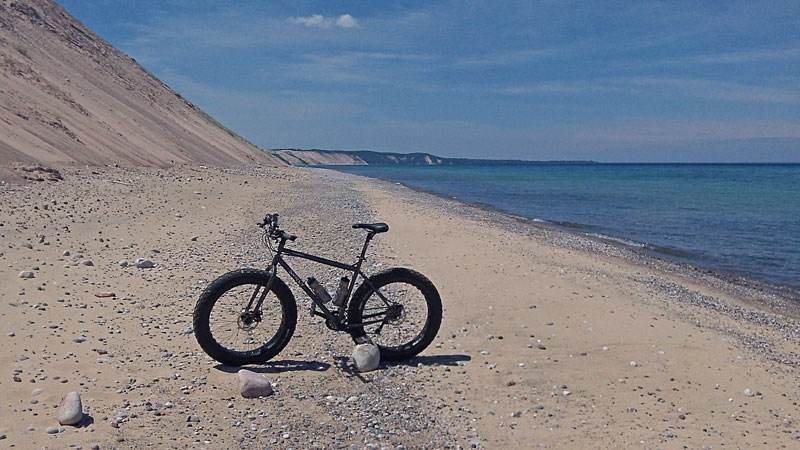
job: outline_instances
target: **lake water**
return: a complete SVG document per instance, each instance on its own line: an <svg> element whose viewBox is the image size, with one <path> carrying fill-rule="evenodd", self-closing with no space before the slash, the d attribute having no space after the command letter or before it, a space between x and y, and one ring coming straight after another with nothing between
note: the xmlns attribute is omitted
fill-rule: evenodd
<svg viewBox="0 0 800 450"><path fill-rule="evenodd" d="M667 258L800 289L800 164L589 164L556 163L551 164L531 164L440 166L337 166L332 169L401 183L408 186L519 216L566 226L580 232L615 238L623 243L658 253Z"/></svg>

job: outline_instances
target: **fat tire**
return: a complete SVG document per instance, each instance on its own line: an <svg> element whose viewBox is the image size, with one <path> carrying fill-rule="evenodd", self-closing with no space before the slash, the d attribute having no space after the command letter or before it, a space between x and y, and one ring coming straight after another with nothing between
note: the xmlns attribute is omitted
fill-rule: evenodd
<svg viewBox="0 0 800 450"><path fill-rule="evenodd" d="M233 366L239 366L249 364L261 364L276 356L289 342L295 330L297 318L297 311L295 299L291 291L281 279L275 278L270 290L277 298L281 304L282 320L274 339L263 346L253 350L243 352L228 349L216 341L211 333L209 320L212 309L217 300L230 289L245 284L255 284L266 285L272 273L263 270L255 269L239 269L225 274L213 281L202 293L195 306L193 317L194 333L198 343L207 354L220 363Z"/></svg>
<svg viewBox="0 0 800 450"><path fill-rule="evenodd" d="M400 350L391 349L378 345L380 351L381 359L387 361L399 361L411 358L425 349L435 338L441 325L442 315L441 299L438 290L428 278L416 271L405 268L391 268L369 277L369 281L378 289L392 282L403 282L414 286L419 289L426 301L428 313L425 325L421 334L421 338L403 345ZM348 307L348 318L350 323L361 323L363 310L369 297L373 292L368 284L364 281L355 292ZM364 342L367 335L362 326L351 330L351 336L356 343Z"/></svg>

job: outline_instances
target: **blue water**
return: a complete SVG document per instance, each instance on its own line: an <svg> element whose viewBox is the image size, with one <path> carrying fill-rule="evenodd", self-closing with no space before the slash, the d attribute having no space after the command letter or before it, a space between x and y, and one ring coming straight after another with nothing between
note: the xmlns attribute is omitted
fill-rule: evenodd
<svg viewBox="0 0 800 450"><path fill-rule="evenodd" d="M619 238L668 258L780 285L800 288L800 165L720 164L590 164L571 164L432 166L344 166L330 167L337 170L401 183L414 188L482 205L507 213L568 226L581 232Z"/></svg>

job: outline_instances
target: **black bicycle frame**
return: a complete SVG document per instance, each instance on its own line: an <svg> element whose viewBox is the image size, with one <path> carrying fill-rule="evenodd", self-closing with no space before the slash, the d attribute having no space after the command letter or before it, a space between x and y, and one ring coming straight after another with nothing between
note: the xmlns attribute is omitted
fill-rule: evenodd
<svg viewBox="0 0 800 450"><path fill-rule="evenodd" d="M313 310L314 315L324 317L331 324L335 324L337 328L345 330L362 327L366 325L383 322L384 319L367 321L357 324L346 323L344 311L348 304L358 276L362 277L364 281L382 300L388 307L391 303L373 284L361 269L370 241L374 237L374 233L369 232L363 247L356 263L352 265L306 253L285 248L286 238L281 238L277 249L270 265L272 269L270 278L258 302L253 307L253 302L258 293L258 289L253 295L247 307L247 311L254 310L259 310L277 274L277 266L280 265L291 277L321 311ZM341 269L350 272L352 276L344 300L336 313L327 308L320 298L316 295L288 264L283 257L283 255L309 260L321 264ZM368 317L374 317L381 314L376 314Z"/></svg>

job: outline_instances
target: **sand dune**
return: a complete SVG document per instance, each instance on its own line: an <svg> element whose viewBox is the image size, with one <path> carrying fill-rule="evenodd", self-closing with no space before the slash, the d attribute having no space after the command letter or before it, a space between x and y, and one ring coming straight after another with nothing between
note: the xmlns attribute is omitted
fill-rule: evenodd
<svg viewBox="0 0 800 450"><path fill-rule="evenodd" d="M39 163L120 164L126 166L153 166L162 167L190 162L222 165L283 163L239 137L155 78L132 59L97 36L53 2L46 0L4 1L0 2L0 166L8 167L12 162Z"/></svg>

